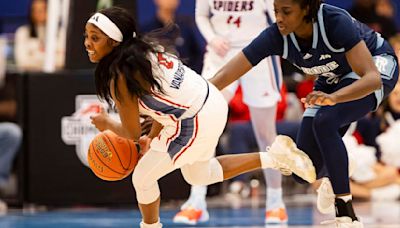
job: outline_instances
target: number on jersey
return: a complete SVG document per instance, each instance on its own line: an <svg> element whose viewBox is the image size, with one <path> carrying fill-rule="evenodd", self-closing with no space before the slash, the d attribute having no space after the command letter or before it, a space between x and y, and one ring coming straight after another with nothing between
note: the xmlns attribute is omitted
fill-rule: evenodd
<svg viewBox="0 0 400 228"><path fill-rule="evenodd" d="M227 20L227 24L234 24L238 27L236 28L240 28L241 21L241 17L240 16L236 18L235 18L231 15L230 15Z"/></svg>
<svg viewBox="0 0 400 228"><path fill-rule="evenodd" d="M164 66L168 69L172 69L174 64L173 63L172 61L168 61L163 55L162 53L158 53L158 62L159 64Z"/></svg>

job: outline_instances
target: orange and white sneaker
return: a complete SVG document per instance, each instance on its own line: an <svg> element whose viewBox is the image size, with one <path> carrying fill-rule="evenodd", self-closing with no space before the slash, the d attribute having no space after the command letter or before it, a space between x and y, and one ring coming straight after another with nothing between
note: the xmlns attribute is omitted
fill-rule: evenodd
<svg viewBox="0 0 400 228"><path fill-rule="evenodd" d="M285 208L276 208L278 209L267 210L265 214L265 223L272 224L278 224L287 223L288 219L288 216Z"/></svg>
<svg viewBox="0 0 400 228"><path fill-rule="evenodd" d="M209 219L209 214L207 210L197 209L196 209L192 207L188 207L184 209L177 213L173 219L173 222L176 223L184 224L195 225L200 222L207 222Z"/></svg>

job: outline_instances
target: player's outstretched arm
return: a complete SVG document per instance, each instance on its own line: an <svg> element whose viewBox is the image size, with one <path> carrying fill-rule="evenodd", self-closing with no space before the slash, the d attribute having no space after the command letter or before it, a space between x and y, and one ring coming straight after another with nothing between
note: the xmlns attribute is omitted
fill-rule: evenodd
<svg viewBox="0 0 400 228"><path fill-rule="evenodd" d="M220 90L224 89L227 86L238 79L251 69L253 67L242 51L241 51L219 70L214 77L209 80L209 81L213 84Z"/></svg>

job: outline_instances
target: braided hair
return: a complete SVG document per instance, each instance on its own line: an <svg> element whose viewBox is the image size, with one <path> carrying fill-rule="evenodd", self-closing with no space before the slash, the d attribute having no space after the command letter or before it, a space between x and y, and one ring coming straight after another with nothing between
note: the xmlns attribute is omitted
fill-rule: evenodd
<svg viewBox="0 0 400 228"><path fill-rule="evenodd" d="M319 8L323 1L324 0L292 0L298 3L302 9L305 9L307 7L309 8L309 12L304 18L306 22L312 22L316 21Z"/></svg>

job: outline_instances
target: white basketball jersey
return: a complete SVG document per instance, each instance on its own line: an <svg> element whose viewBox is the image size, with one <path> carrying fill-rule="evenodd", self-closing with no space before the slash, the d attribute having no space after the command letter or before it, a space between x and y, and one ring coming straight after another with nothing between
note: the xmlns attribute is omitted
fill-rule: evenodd
<svg viewBox="0 0 400 228"><path fill-rule="evenodd" d="M242 47L248 44L262 31L268 26L267 15L267 4L269 4L268 0L207 0L209 5L211 14L210 18L210 22L216 34L229 40L232 47ZM274 15L269 14L272 20L274 20Z"/></svg>
<svg viewBox="0 0 400 228"><path fill-rule="evenodd" d="M208 82L202 77L186 66L175 56L163 53L159 53L155 54L151 54L151 59L153 67L153 75L157 78L161 85L163 92L155 92L155 94L145 95L139 99L139 107L140 113L148 115L160 123L164 123L181 119L190 118L197 114L202 107L208 96L209 88Z"/></svg>

